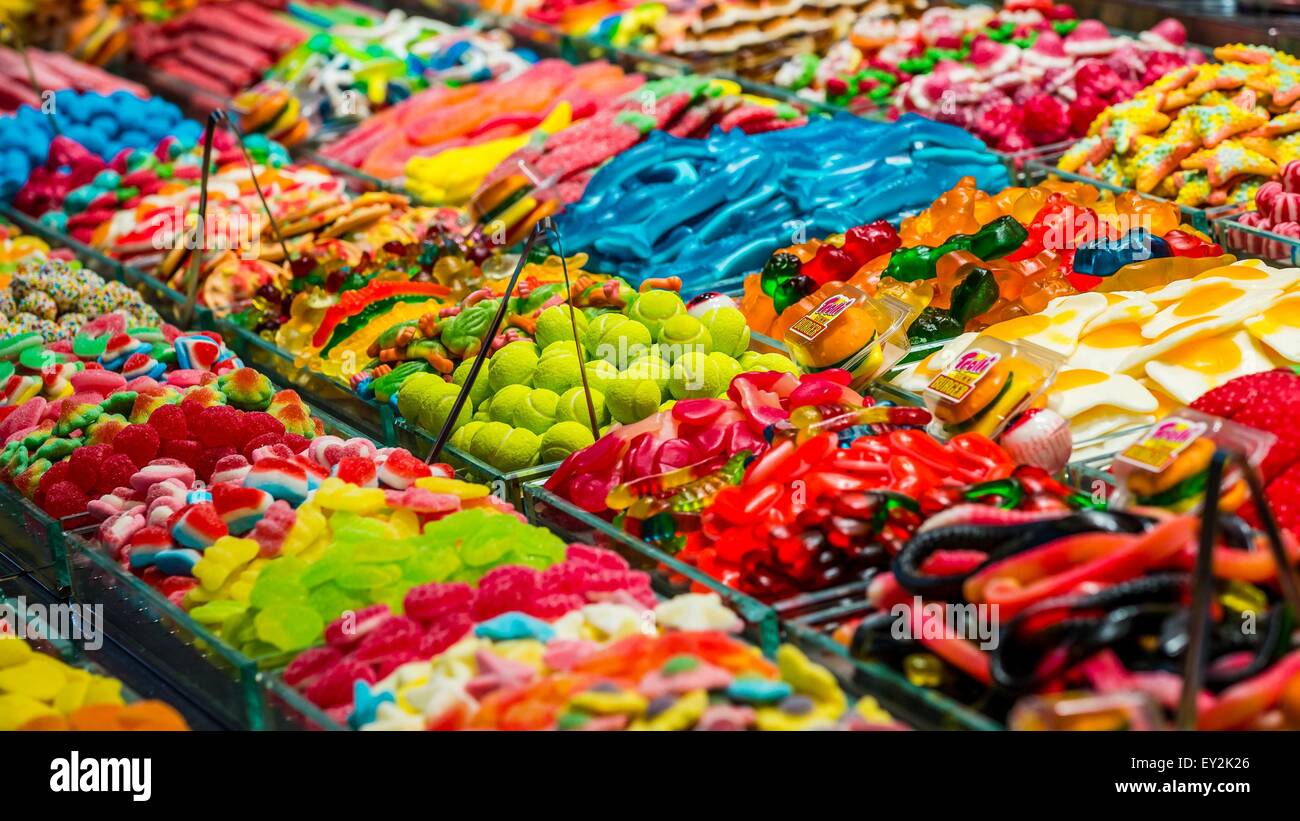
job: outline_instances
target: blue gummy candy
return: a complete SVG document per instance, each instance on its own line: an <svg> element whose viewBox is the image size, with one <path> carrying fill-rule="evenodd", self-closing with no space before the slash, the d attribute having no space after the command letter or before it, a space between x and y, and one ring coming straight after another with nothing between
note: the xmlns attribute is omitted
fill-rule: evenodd
<svg viewBox="0 0 1300 821"><path fill-rule="evenodd" d="M546 622L518 611L509 611L479 624L473 629L476 636L494 641L503 641L523 639L535 639L544 643L549 641L555 634L554 628Z"/></svg>
<svg viewBox="0 0 1300 821"><path fill-rule="evenodd" d="M742 676L734 679L728 686L726 692L727 696L736 701L758 704L766 704L779 702L792 694L793 690L791 685L783 681L766 679L755 676Z"/></svg>
<svg viewBox="0 0 1300 821"><path fill-rule="evenodd" d="M1100 238L1080 245L1074 256L1073 269L1075 273L1101 277L1111 276L1128 264L1173 256L1168 241L1151 234L1146 228L1135 228L1118 239Z"/></svg>

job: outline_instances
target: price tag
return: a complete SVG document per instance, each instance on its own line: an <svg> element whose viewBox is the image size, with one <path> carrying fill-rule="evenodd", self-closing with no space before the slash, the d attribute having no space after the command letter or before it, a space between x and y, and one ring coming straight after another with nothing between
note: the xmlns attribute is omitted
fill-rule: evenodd
<svg viewBox="0 0 1300 821"><path fill-rule="evenodd" d="M1183 451L1208 431L1207 423L1175 416L1170 416L1156 424L1139 439L1116 457L1120 461L1146 471L1160 473L1169 467Z"/></svg>
<svg viewBox="0 0 1300 821"><path fill-rule="evenodd" d="M811 341L825 331L832 321L848 308L854 304L854 299L846 295L838 294L829 297L814 309L791 325L789 330L805 340Z"/></svg>
<svg viewBox="0 0 1300 821"><path fill-rule="evenodd" d="M1001 354L976 348L966 351L947 369L934 378L927 387L928 391L942 398L957 402L962 401L991 370L994 365L1001 359Z"/></svg>

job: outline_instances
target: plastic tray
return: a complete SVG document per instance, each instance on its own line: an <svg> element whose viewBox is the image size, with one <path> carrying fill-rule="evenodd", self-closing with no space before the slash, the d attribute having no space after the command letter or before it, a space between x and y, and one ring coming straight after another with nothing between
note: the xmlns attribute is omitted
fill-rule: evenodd
<svg viewBox="0 0 1300 821"><path fill-rule="evenodd" d="M66 595L70 587L70 578L64 530L61 522L45 513L20 494L12 485L0 482L0 554L21 574L29 575L33 580L53 596L60 598Z"/></svg>

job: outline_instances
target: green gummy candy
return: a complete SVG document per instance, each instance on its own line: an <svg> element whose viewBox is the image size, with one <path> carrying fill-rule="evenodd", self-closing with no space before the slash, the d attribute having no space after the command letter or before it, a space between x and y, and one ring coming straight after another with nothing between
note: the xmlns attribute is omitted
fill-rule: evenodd
<svg viewBox="0 0 1300 821"><path fill-rule="evenodd" d="M326 550L318 560L309 566L302 574L301 583L308 588L315 588L333 580L343 570L351 566L352 562L352 551L350 547L336 545Z"/></svg>
<svg viewBox="0 0 1300 821"><path fill-rule="evenodd" d="M441 549L423 550L405 562L402 572L402 578L413 585L434 582L443 582L447 580L463 566L460 559L448 546Z"/></svg>
<svg viewBox="0 0 1300 821"><path fill-rule="evenodd" d="M335 544L349 544L354 545L391 539L390 532L385 523L373 518L363 517L349 511L337 511L331 515L329 523Z"/></svg>
<svg viewBox="0 0 1300 821"><path fill-rule="evenodd" d="M361 563L391 563L402 562L415 554L416 550L408 539L392 541L375 540L358 545L354 553L354 561Z"/></svg>
<svg viewBox="0 0 1300 821"><path fill-rule="evenodd" d="M370 603L364 598L341 588L337 584L327 583L313 589L308 598L309 604L316 613L326 622L333 621L346 611L362 609Z"/></svg>
<svg viewBox="0 0 1300 821"><path fill-rule="evenodd" d="M326 623L316 611L305 605L280 603L261 611L254 619L256 638L269 644L282 651L293 650L309 646L320 638Z"/></svg>
<svg viewBox="0 0 1300 821"><path fill-rule="evenodd" d="M345 590L358 591L365 591L391 584L401 578L401 569L395 566L387 565L357 564L339 573L335 580L337 584Z"/></svg>
<svg viewBox="0 0 1300 821"><path fill-rule="evenodd" d="M307 564L297 557L283 557L267 564L259 574L250 595L250 601L253 606L263 610L279 603L293 603L306 604L308 599L308 589L302 582L302 576Z"/></svg>
<svg viewBox="0 0 1300 821"><path fill-rule="evenodd" d="M137 392L133 391L123 390L114 393L105 399L100 405L106 413L126 415L130 413L137 397Z"/></svg>
<svg viewBox="0 0 1300 821"><path fill-rule="evenodd" d="M218 600L201 605L189 611L189 615L198 622L205 625L220 625L235 617L243 614L249 608L249 603L235 600Z"/></svg>

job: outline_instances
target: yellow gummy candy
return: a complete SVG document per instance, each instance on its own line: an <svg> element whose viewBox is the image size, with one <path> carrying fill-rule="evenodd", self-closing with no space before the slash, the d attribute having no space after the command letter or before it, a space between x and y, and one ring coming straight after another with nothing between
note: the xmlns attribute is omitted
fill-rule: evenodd
<svg viewBox="0 0 1300 821"><path fill-rule="evenodd" d="M420 535L420 524L418 516L414 511L403 509L396 510L390 520L390 524L399 539Z"/></svg>
<svg viewBox="0 0 1300 821"><path fill-rule="evenodd" d="M68 677L68 666L50 657L37 653L31 656L27 662L0 670L0 692L22 695L45 702L51 702L64 686Z"/></svg>
<svg viewBox="0 0 1300 821"><path fill-rule="evenodd" d="M831 706L837 716L847 707L847 699L830 671L813 663L796 647L786 644L778 648L777 659L778 666L782 679L789 683L797 692L807 695L817 702Z"/></svg>
<svg viewBox="0 0 1300 821"><path fill-rule="evenodd" d="M84 701L85 706L100 704L106 704L123 705L124 701L121 691L122 684L119 680L115 679L91 675Z"/></svg>
<svg viewBox="0 0 1300 821"><path fill-rule="evenodd" d="M228 578L240 568L255 559L261 548L255 540L238 538L227 535L220 538L209 547L193 568L193 574L206 589L214 591L222 587Z"/></svg>
<svg viewBox="0 0 1300 821"><path fill-rule="evenodd" d="M314 496L315 504L327 509L363 514L374 513L387 509L387 504L383 489L377 488L364 488L349 484L336 477L329 477L323 481Z"/></svg>
<svg viewBox="0 0 1300 821"><path fill-rule="evenodd" d="M543 668L542 660L546 649L544 644L534 639L522 639L497 642L493 645L492 651L495 655L509 660L526 664L539 670Z"/></svg>
<svg viewBox="0 0 1300 821"><path fill-rule="evenodd" d="M34 652L26 641L12 636L0 637L0 669L10 667L25 662L30 656Z"/></svg>
<svg viewBox="0 0 1300 821"><path fill-rule="evenodd" d="M462 499L474 499L486 497L489 493L489 488L485 485L438 477L423 477L415 481L415 487L435 493L454 495Z"/></svg>
<svg viewBox="0 0 1300 821"><path fill-rule="evenodd" d="M91 676L87 671L74 668L68 671L67 679L64 686L54 698L53 705L60 713L67 715L83 706L91 683Z"/></svg>
<svg viewBox="0 0 1300 821"><path fill-rule="evenodd" d="M57 711L42 702L20 694L0 694L0 731L13 731L36 719L45 717L58 715Z"/></svg>

